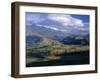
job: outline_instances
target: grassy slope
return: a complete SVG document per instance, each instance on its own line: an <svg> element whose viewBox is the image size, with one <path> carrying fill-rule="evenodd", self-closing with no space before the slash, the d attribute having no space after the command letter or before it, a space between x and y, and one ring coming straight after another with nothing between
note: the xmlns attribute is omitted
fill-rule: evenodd
<svg viewBox="0 0 100 80"><path fill-rule="evenodd" d="M34 45L30 47L28 45L26 52L27 52L26 56L27 55L26 63L28 64L32 62L41 61L46 61L54 59L58 59L61 57L59 56L66 53L67 55L67 53L70 54L68 53L78 52L76 53L84 51L89 51L89 46L87 45L82 46L84 45L66 45L62 44L57 41L46 38L43 38L40 42L35 45Z"/></svg>

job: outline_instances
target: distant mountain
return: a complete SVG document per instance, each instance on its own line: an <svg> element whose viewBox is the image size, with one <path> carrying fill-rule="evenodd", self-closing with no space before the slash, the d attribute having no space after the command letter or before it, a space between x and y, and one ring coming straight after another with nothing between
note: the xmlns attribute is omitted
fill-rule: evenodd
<svg viewBox="0 0 100 80"><path fill-rule="evenodd" d="M27 26L26 28L27 32L26 30L26 36L34 35L38 35L44 37L50 38L55 40L59 40L59 41L66 37L67 35L67 34L60 31L58 31L48 28L40 26L38 26L34 24L35 25Z"/></svg>
<svg viewBox="0 0 100 80"><path fill-rule="evenodd" d="M82 45L80 44L85 45L89 45L89 36L87 35L85 36L69 36L65 38L61 41L63 44L72 45Z"/></svg>
<svg viewBox="0 0 100 80"><path fill-rule="evenodd" d="M89 34L87 34L83 33L86 35L80 34L74 34L72 31L72 34L68 34L63 32L64 31L58 31L54 29L43 27L45 26L38 26L34 24L30 26L26 26L26 31L27 29L26 34L26 43L30 44L34 44L38 42L44 38L52 39L56 41L58 41L64 44L71 44L69 45L73 44L76 45L85 44L89 44Z"/></svg>

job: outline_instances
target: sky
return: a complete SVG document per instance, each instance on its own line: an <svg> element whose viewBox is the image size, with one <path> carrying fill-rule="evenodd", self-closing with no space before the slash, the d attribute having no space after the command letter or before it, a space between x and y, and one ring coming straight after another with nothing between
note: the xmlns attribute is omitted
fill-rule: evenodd
<svg viewBox="0 0 100 80"><path fill-rule="evenodd" d="M89 15L84 15L76 14L78 15L74 14L69 14L55 13L40 13L30 12L26 12L25 17L26 15L26 25L29 26L33 25L34 24L38 26L41 26L41 29L43 27L51 29L58 31L67 32L72 32L73 30L73 33L78 33L76 32L82 31L84 33L89 33L89 21L90 23L89 19Z"/></svg>

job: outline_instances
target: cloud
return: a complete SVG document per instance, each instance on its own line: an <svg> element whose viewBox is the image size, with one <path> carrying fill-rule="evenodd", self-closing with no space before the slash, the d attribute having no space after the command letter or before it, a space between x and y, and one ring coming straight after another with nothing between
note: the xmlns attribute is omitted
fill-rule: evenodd
<svg viewBox="0 0 100 80"><path fill-rule="evenodd" d="M84 31L89 31L89 23L84 23L84 26L82 27L75 27L79 30Z"/></svg>
<svg viewBox="0 0 100 80"><path fill-rule="evenodd" d="M62 30L53 26L50 26L37 24L37 26L48 28L56 31L65 31L67 30Z"/></svg>
<svg viewBox="0 0 100 80"><path fill-rule="evenodd" d="M70 31L74 29L75 30L86 31L84 30L88 31L89 29L89 23L84 23L81 19L75 18L70 15L56 14L49 14L46 16L46 20L42 22L38 23L39 26L51 29L53 30L66 32ZM45 22L49 21L48 22L48 23Z"/></svg>
<svg viewBox="0 0 100 80"><path fill-rule="evenodd" d="M79 32L83 32L81 31L88 33L89 31L89 24L88 20L87 22L83 22L83 19L80 19L76 17L73 16L75 15L72 15L68 14L70 15L64 14L54 14L56 13L52 14L47 14L43 13L45 14L37 13L27 13L26 16L26 22L29 26L30 25L34 24L38 26L43 27L57 31L61 31L65 33Z"/></svg>
<svg viewBox="0 0 100 80"><path fill-rule="evenodd" d="M70 15L62 15L58 14L60 15L56 14L48 14L48 19L59 22L60 23L64 26L72 26L83 27L84 25L83 21L80 19L75 18Z"/></svg>

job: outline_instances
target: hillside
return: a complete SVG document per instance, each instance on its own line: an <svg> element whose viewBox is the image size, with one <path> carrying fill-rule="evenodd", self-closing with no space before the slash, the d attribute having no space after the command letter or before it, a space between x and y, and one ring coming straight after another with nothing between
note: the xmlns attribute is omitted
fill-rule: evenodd
<svg viewBox="0 0 100 80"><path fill-rule="evenodd" d="M30 26L26 26L27 31L26 32L26 36L30 36L31 35L32 36L37 35L42 37L46 37L47 38L56 40L60 41L67 36L67 34L61 31L59 31L47 28L43 26L38 26L34 24Z"/></svg>
<svg viewBox="0 0 100 80"><path fill-rule="evenodd" d="M37 62L42 61L47 61L51 60L60 59L61 55L75 53L79 53L80 55L80 52L89 51L89 46L87 45L65 45L61 43L58 41L57 41L50 39L42 37L41 38L37 43L36 43L30 46L27 44L28 46L26 48L27 61L26 59L28 65L29 63L39 61Z"/></svg>

